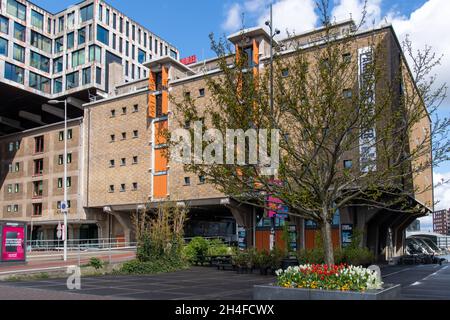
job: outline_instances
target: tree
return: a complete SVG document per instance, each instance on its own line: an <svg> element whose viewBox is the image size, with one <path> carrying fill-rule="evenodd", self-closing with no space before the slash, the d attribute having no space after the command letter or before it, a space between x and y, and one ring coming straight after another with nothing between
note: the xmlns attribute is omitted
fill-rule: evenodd
<svg viewBox="0 0 450 320"><path fill-rule="evenodd" d="M399 53L398 66L388 65L388 55L393 55L385 30L367 32L371 36L359 41L359 51L355 40L365 20L342 33L330 22L328 1L317 2L323 25L318 40L305 45L294 35L290 35L290 41L278 43L274 63L274 110L270 108L269 72L259 72L242 49L235 54L225 40L216 41L211 34L212 48L218 56L219 75L205 75L212 98L204 111L200 111L194 98L186 95L181 101L173 99L181 125L189 121L202 121L204 133L213 128L225 136L228 129L277 129L279 133L280 165L273 175L267 175L261 162L254 164L194 163L186 164L185 170L204 176L221 191L239 201L268 209L267 196L274 196L289 207L289 214L316 222L321 230L326 263L331 265L334 261L331 233L332 220L338 208L365 206L400 212L421 212L425 209L413 199L430 199L432 166L448 159L450 145L446 138L450 124L447 118L430 123L446 94L446 85L436 87L432 69L441 62L428 47L415 53L408 38L403 44L407 57ZM244 154L247 160L254 156L254 151L248 143L245 149L235 152L235 157ZM191 129L191 140L195 140L195 131ZM431 209L433 200L425 204ZM269 143L268 152L275 151ZM410 71L407 60L414 66ZM275 135L270 141L278 142ZM225 145L220 152L226 153ZM203 141L203 148L209 144Z"/></svg>

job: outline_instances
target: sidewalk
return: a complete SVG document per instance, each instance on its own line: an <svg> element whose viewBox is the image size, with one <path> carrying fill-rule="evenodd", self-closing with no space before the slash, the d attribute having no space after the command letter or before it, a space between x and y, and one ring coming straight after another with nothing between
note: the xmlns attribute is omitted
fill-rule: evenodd
<svg viewBox="0 0 450 320"><path fill-rule="evenodd" d="M74 254L69 254L67 262L62 261L62 255L58 253L59 254L48 255L38 254L30 255L27 263L23 265L0 265L0 277L17 274L41 273L62 270L72 265L80 265L87 264L92 257L96 257L105 262L118 263L128 261L135 258L135 254L134 250L129 251L117 251L111 252L111 261L109 252L89 252L83 253L79 258L78 253Z"/></svg>

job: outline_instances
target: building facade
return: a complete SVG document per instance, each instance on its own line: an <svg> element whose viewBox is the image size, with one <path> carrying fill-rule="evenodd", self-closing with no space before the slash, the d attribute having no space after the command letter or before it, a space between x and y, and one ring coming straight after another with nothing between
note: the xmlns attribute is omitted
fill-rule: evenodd
<svg viewBox="0 0 450 320"><path fill-rule="evenodd" d="M165 155L168 147L164 132L180 128L180 118L173 101L182 99L187 93L195 99L197 108L201 109L211 102L211 94L208 89L206 77L220 77L219 57L189 65L180 62L177 55L166 52L163 45L163 56L153 55L143 67L148 71L147 78L132 81L124 72L125 80L119 85L115 84L103 99L91 101L82 105L82 119L79 124L79 142L77 146L79 153L77 187L79 191L76 204L72 211L79 211L79 224L94 224L99 237L133 240L133 214L145 207L155 208L162 202L169 200L189 208L189 219L185 231L187 237L198 236L221 237L229 241L236 241L241 248L253 246L262 249L269 249L270 222L262 209L242 204L220 192L202 177L185 172L183 165L168 161ZM423 209L415 214L400 214L370 207L354 208L344 208L338 211L333 222L333 241L336 247L343 244L343 233L358 229L364 230L363 245L369 248L381 259L387 259L391 248L394 255L403 255L406 228L416 219L430 211L433 205L433 196L432 191L412 196L412 201ZM367 39L375 36L388 50L385 63L389 66L390 81L397 76L402 62L401 48L391 25L357 33L349 46L349 55L356 64L359 50L367 45ZM252 28L228 38L238 52L251 52L254 75L268 71L270 45L270 37L263 28ZM276 218L276 244L282 244L283 227L287 225L294 248L314 248L318 228L315 224L293 216L286 219ZM2 187L2 196L9 195L2 203L3 218L8 217L8 206L18 204L32 207L35 200L28 204L25 194L21 195L23 203L16 199L14 193L16 176L9 172L9 167L22 160L18 147L18 157L9 156L3 166L8 173ZM280 54L289 59L290 44L296 42L313 55L319 50L318 43L322 29L284 40L285 51ZM432 180L432 169L411 178L411 185L424 185ZM22 135L9 135L3 144L3 150L15 149L15 141L21 141ZM352 26L352 22L336 23L335 30L342 32ZM33 211L22 209L22 216L11 216L13 220L26 219ZM58 128L42 127L54 138ZM58 205L52 192L47 207ZM348 154L353 163L359 163L359 154ZM423 132L430 123L425 119L417 132ZM35 160L32 149L27 153L30 162ZM33 176L27 175L27 183L33 183ZM121 66L113 61L112 66L120 70ZM228 59L233 62L236 56L230 55ZM47 179L54 181L58 178L52 176ZM96 25L105 26L106 21Z"/></svg>
<svg viewBox="0 0 450 320"><path fill-rule="evenodd" d="M58 121L54 116L53 110L45 102L51 99L58 99L70 96L77 107L69 116L77 117L83 114L80 110L81 103L107 96L121 83L148 77L148 70L143 63L157 57L168 55L177 59L179 54L175 47L103 1L97 0L82 1L60 12L53 14L26 0L0 0L0 93L5 99L0 109L0 122L7 133ZM22 102L17 100L17 94L23 95ZM20 110L11 109L21 103Z"/></svg>
<svg viewBox="0 0 450 320"><path fill-rule="evenodd" d="M450 210L438 210L440 211L435 211L433 214L433 231L440 234L445 235L450 235Z"/></svg>

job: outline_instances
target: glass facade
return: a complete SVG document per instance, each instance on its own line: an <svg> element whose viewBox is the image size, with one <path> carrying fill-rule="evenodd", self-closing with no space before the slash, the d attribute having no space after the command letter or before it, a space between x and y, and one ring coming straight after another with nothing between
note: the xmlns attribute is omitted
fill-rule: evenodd
<svg viewBox="0 0 450 320"><path fill-rule="evenodd" d="M91 4L89 5L84 7L80 9L80 20L82 23L93 19L93 4Z"/></svg>
<svg viewBox="0 0 450 320"><path fill-rule="evenodd" d="M15 22L14 25L14 38L23 42L27 41L26 40L26 27L20 24Z"/></svg>
<svg viewBox="0 0 450 320"><path fill-rule="evenodd" d="M74 32L72 32L67 34L67 49L72 49L74 46Z"/></svg>
<svg viewBox="0 0 450 320"><path fill-rule="evenodd" d="M72 54L72 67L74 68L78 66L83 65L85 62L85 49L80 49L82 50L74 51Z"/></svg>
<svg viewBox="0 0 450 320"><path fill-rule="evenodd" d="M58 53L63 51L64 47L64 38L62 37L60 37L55 40L55 44L54 53Z"/></svg>
<svg viewBox="0 0 450 320"><path fill-rule="evenodd" d="M14 59L20 62L24 63L25 61L25 48L16 44L14 44L13 49L13 59Z"/></svg>
<svg viewBox="0 0 450 320"><path fill-rule="evenodd" d="M109 45L109 31L101 26L99 25L97 25L97 40L105 44L105 45Z"/></svg>
<svg viewBox="0 0 450 320"><path fill-rule="evenodd" d="M53 89L54 87L53 91L56 95L56 93L61 93L63 89L63 86L62 77L61 77L54 79Z"/></svg>
<svg viewBox="0 0 450 320"><path fill-rule="evenodd" d="M0 55L8 56L8 41L6 39L0 38Z"/></svg>
<svg viewBox="0 0 450 320"><path fill-rule="evenodd" d="M30 58L30 65L35 68L39 69L42 71L49 73L50 71L50 59L46 57L35 52L31 51Z"/></svg>
<svg viewBox="0 0 450 320"><path fill-rule="evenodd" d="M91 67L90 67L82 70L82 85L90 84L91 82Z"/></svg>
<svg viewBox="0 0 450 320"><path fill-rule="evenodd" d="M102 50L99 46L95 45L93 45L89 47L89 62L96 61L101 63L101 56Z"/></svg>
<svg viewBox="0 0 450 320"><path fill-rule="evenodd" d="M29 79L29 85L30 87L48 94L52 93L51 92L51 81L50 79L37 74L33 72L30 72Z"/></svg>
<svg viewBox="0 0 450 320"><path fill-rule="evenodd" d="M51 53L52 41L48 38L34 31L31 31L31 45L39 49L48 53Z"/></svg>
<svg viewBox="0 0 450 320"><path fill-rule="evenodd" d="M7 12L17 18L23 21L27 20L26 19L26 6L14 0L7 0Z"/></svg>
<svg viewBox="0 0 450 320"><path fill-rule="evenodd" d="M75 88L79 86L79 72L74 72L66 75L66 88L67 90Z"/></svg>
<svg viewBox="0 0 450 320"><path fill-rule="evenodd" d="M63 71L63 56L57 58L55 58L53 62L53 71L54 73L58 73Z"/></svg>
<svg viewBox="0 0 450 320"><path fill-rule="evenodd" d="M5 17L1 16L0 17L0 32L7 34L9 33L9 19Z"/></svg>
<svg viewBox="0 0 450 320"><path fill-rule="evenodd" d="M41 30L43 30L44 24L44 16L41 14L33 10L31 10L31 25Z"/></svg>
<svg viewBox="0 0 450 320"><path fill-rule="evenodd" d="M84 44L86 41L86 28L82 28L78 30L78 45Z"/></svg>
<svg viewBox="0 0 450 320"><path fill-rule="evenodd" d="M138 62L142 64L145 62L146 58L146 52L140 49L138 51Z"/></svg>
<svg viewBox="0 0 450 320"><path fill-rule="evenodd" d="M24 69L14 65L7 62L5 62L5 73L4 75L6 79L22 84L24 83Z"/></svg>

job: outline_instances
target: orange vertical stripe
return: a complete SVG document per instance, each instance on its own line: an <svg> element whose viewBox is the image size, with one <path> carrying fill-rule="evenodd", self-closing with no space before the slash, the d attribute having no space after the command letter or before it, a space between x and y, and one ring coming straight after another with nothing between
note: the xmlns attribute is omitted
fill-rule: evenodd
<svg viewBox="0 0 450 320"><path fill-rule="evenodd" d="M148 96L148 117L153 118L157 117L156 116L156 97L153 93L149 93ZM150 71L149 76L149 90L154 91L156 90L156 84L155 73Z"/></svg>
<svg viewBox="0 0 450 320"><path fill-rule="evenodd" d="M159 176L154 176L153 181L153 197L159 199L166 198L167 196L167 175L163 175Z"/></svg>
<svg viewBox="0 0 450 320"><path fill-rule="evenodd" d="M164 134L168 129L168 122L166 121L155 122L155 145L166 144L167 142L167 140Z"/></svg>

